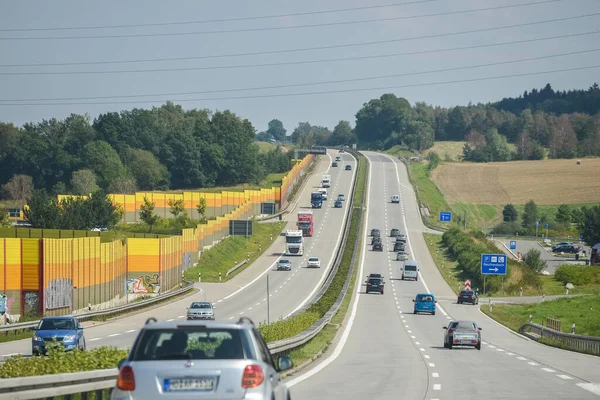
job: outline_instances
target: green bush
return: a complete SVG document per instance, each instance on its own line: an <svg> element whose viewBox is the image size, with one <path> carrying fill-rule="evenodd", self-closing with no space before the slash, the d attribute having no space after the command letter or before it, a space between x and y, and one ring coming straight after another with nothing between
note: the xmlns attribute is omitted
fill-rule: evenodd
<svg viewBox="0 0 600 400"><path fill-rule="evenodd" d="M260 324L258 329L268 343L295 336L308 328L325 315L331 308L339 296L348 275L351 261L355 248L354 243L358 234L358 226L360 215L360 210L355 208L350 215L350 230L347 240L347 244L343 251L342 259L337 271L329 286L321 298L304 312L285 320L282 319L270 324ZM359 173L357 184L354 190L355 195L362 192L363 187L366 181L366 162L360 161Z"/></svg>
<svg viewBox="0 0 600 400"><path fill-rule="evenodd" d="M563 284L572 283L573 285L580 286L600 283L600 271L597 267L589 266L582 266L570 264L566 264L558 267L554 275L555 279L563 283Z"/></svg>
<svg viewBox="0 0 600 400"><path fill-rule="evenodd" d="M88 371L92 370L116 368L120 360L127 357L128 351L119 349L112 347L101 347L86 351L77 350L69 352L65 352L63 346L59 344L54 345L50 344L48 347L48 356L42 356L24 357L20 355L5 358L5 363L0 365L0 378L10 378L30 376Z"/></svg>

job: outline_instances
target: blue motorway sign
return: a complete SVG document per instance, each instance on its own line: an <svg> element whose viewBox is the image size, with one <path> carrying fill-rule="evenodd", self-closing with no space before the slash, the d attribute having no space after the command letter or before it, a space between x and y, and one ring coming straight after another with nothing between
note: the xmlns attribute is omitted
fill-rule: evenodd
<svg viewBox="0 0 600 400"><path fill-rule="evenodd" d="M440 221L443 222L451 222L452 214L451 212L440 212Z"/></svg>
<svg viewBox="0 0 600 400"><path fill-rule="evenodd" d="M550 226L550 224L548 223L547 224L546 222L545 227L547 230Z"/></svg>
<svg viewBox="0 0 600 400"><path fill-rule="evenodd" d="M511 240L510 243L510 250L515 250L517 248L517 244L516 240Z"/></svg>
<svg viewBox="0 0 600 400"><path fill-rule="evenodd" d="M507 259L506 255L502 254L482 254L481 259L481 273L485 275L506 275L507 271Z"/></svg>

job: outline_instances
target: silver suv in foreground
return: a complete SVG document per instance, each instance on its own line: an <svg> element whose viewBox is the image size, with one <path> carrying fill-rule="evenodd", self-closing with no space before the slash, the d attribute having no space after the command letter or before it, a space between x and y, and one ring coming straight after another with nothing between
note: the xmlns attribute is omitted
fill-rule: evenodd
<svg viewBox="0 0 600 400"><path fill-rule="evenodd" d="M190 399L195 398L209 400L224 399L291 400L290 393L286 385L280 380L279 372L291 369L293 364L290 358L283 356L274 361L266 343L250 319L243 317L236 323L229 323L209 321L190 321L158 322L153 318L149 319L139 333L127 358L120 362L116 388L111 392L111 400L156 399Z"/></svg>

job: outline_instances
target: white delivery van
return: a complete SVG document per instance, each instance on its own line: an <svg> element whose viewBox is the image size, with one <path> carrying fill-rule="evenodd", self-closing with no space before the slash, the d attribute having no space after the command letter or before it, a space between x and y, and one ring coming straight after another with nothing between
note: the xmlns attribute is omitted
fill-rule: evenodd
<svg viewBox="0 0 600 400"><path fill-rule="evenodd" d="M391 203L400 203L400 197L397 195L393 195L391 198Z"/></svg>
<svg viewBox="0 0 600 400"><path fill-rule="evenodd" d="M318 189L318 192L322 194L322 196L323 200L327 200L327 189L323 188L319 188L321 189Z"/></svg>
<svg viewBox="0 0 600 400"><path fill-rule="evenodd" d="M408 279L412 279L416 281L418 280L418 273L419 269L416 260L408 260L404 262L403 268L401 268L402 274L402 280Z"/></svg>

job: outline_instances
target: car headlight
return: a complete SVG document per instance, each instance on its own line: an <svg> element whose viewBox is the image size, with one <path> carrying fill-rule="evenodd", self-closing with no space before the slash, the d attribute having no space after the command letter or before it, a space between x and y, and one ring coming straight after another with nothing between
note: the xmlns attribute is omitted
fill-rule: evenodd
<svg viewBox="0 0 600 400"><path fill-rule="evenodd" d="M75 335L68 335L64 337L63 341L73 341L77 340L77 336Z"/></svg>
<svg viewBox="0 0 600 400"><path fill-rule="evenodd" d="M33 338L34 341L43 341L43 339L41 337L34 335Z"/></svg>

